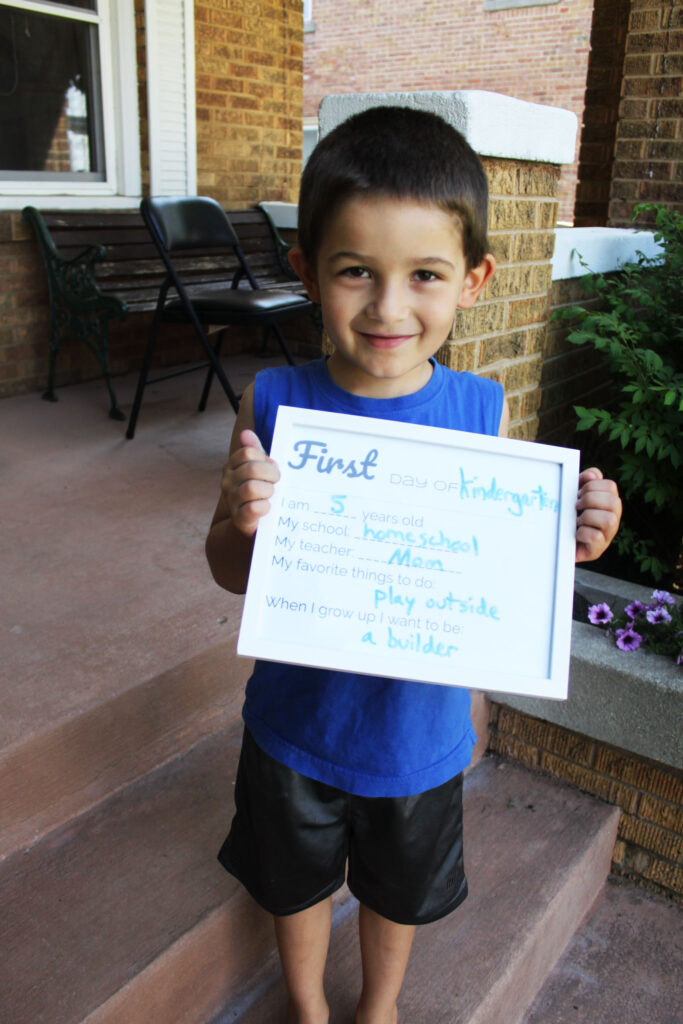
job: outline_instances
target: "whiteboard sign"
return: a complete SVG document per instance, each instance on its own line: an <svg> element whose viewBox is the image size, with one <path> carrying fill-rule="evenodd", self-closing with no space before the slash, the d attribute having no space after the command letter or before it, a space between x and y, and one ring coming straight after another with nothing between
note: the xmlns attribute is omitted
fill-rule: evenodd
<svg viewBox="0 0 683 1024"><path fill-rule="evenodd" d="M270 506L257 531L237 653L267 660L547 698L566 698L570 650L578 468L577 450L356 416L280 407L271 452L282 474Z"/></svg>

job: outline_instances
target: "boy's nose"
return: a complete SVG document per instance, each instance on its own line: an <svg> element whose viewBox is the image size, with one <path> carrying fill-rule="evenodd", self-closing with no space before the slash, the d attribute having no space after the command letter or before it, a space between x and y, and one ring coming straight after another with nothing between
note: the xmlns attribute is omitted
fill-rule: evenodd
<svg viewBox="0 0 683 1024"><path fill-rule="evenodd" d="M394 323L402 321L407 317L409 310L402 287L398 283L386 282L378 282L366 311L370 318L387 323Z"/></svg>

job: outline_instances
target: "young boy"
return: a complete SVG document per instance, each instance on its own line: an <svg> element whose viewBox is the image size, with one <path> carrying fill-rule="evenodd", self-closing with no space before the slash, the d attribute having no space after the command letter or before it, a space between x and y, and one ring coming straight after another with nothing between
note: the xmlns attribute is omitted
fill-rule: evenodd
<svg viewBox="0 0 683 1024"><path fill-rule="evenodd" d="M236 815L219 859L274 918L277 941L289 995L288 1024L326 1024L330 1016L322 985L331 922L331 896L345 881L360 901L359 922L363 983L355 1024L396 1024L397 1001L417 924L433 921L452 911L466 897L461 828L462 772L469 762L474 741L467 689L259 662L247 687L244 711L245 735L236 784ZM310 297L321 305L325 330L334 347L333 355L305 365L263 371L243 396L222 481L222 491L207 540L207 556L216 582L234 593L245 591L256 527L268 508L279 468L268 456L277 408L280 403L505 436L510 415L499 383L446 369L432 358L450 335L456 309L471 307L495 271L495 259L486 251L487 183L480 161L459 133L435 115L403 108L378 107L351 118L321 140L305 168L301 185L298 244L289 256ZM581 473L577 506L577 562L599 557L617 532L621 507L616 486L592 468Z"/></svg>

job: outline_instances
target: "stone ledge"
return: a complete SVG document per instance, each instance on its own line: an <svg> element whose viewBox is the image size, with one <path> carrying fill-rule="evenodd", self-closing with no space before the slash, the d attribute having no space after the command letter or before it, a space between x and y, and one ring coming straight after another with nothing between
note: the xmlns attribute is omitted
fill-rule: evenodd
<svg viewBox="0 0 683 1024"><path fill-rule="evenodd" d="M557 701L490 693L489 697L499 703L625 750L683 770L683 741L680 730L681 700L683 696L683 670L671 659L640 651L622 652L597 628L587 623L573 622L572 649L568 701ZM648 602L650 589L584 570L576 570L577 589L591 602L607 599L625 602L635 598Z"/></svg>
<svg viewBox="0 0 683 1024"><path fill-rule="evenodd" d="M351 94L335 94L324 97L319 108L321 137L352 115L374 106L397 105L430 111L439 115L463 134L474 150L482 156L556 164L573 164L578 121L575 113L556 107L531 103L493 92L473 90Z"/></svg>
<svg viewBox="0 0 683 1024"><path fill-rule="evenodd" d="M627 262L635 262L639 252L651 258L661 254L662 246L654 240L654 232L623 228L595 227L559 227L555 234L555 247L552 262L552 281L581 277L589 273L605 273L617 270Z"/></svg>

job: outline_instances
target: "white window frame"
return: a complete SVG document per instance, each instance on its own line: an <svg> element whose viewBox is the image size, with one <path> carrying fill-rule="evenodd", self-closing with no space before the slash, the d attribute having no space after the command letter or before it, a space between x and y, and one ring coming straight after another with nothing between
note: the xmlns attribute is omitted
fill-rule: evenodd
<svg viewBox="0 0 683 1024"><path fill-rule="evenodd" d="M105 179L101 181L52 181L20 180L0 182L0 209L17 209L29 204L56 209L129 207L138 203L141 196L141 186L134 0L98 0L98 13L53 3L48 0L3 0L3 4L25 11L51 14L98 25L99 54L101 81L103 136L105 160Z"/></svg>

